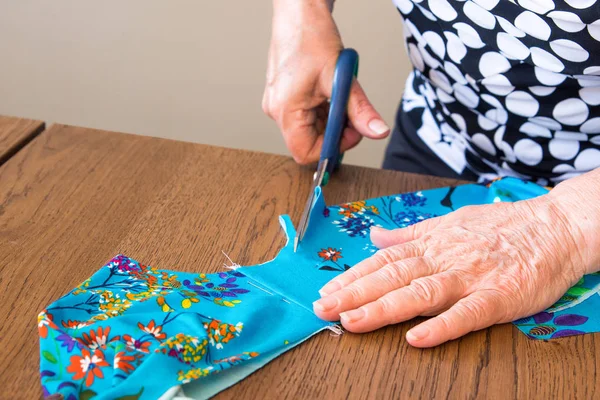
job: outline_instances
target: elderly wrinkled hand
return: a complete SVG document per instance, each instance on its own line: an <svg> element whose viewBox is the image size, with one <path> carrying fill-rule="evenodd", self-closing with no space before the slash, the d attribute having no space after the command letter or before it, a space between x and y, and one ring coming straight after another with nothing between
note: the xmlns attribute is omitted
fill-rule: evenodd
<svg viewBox="0 0 600 400"><path fill-rule="evenodd" d="M322 298L314 303L314 312L325 320L340 320L344 327L351 332L366 332L421 316L436 316L411 329L405 337L412 346L431 347L494 324L508 322L539 312L552 304L585 274L590 262L579 250L580 234L554 202L550 194L531 200L518 202L466 207L445 216L427 220L406 228L393 230L373 229L370 238L380 250L374 255L335 278L321 289Z"/></svg>

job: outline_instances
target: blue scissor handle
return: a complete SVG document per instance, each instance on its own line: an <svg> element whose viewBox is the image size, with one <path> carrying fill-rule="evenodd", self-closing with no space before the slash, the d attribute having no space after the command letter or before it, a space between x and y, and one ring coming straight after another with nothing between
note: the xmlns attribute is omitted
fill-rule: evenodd
<svg viewBox="0 0 600 400"><path fill-rule="evenodd" d="M329 160L326 171L326 176L324 180L324 185L327 181L329 176L337 167L341 160L340 151L340 141L347 122L347 108L350 92L354 77L356 77L358 72L359 58L358 53L353 49L348 48L341 51L337 61L333 79L333 83L328 120L325 131L323 144L319 163L323 163L325 159Z"/></svg>

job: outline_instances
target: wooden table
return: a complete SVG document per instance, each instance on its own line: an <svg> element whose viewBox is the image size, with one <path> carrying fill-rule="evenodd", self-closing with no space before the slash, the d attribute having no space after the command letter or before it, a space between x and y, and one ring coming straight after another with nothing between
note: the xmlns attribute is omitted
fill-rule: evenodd
<svg viewBox="0 0 600 400"><path fill-rule="evenodd" d="M0 398L39 398L38 345L36 315L43 308L94 273L107 259L120 252L159 268L214 272L220 269L224 261L222 249L240 264L254 264L273 258L284 241L276 216L289 212L297 222L309 187L312 170L297 167L290 158L131 135L54 125L0 168L0 296ZM429 350L412 349L402 338L415 321L361 335L347 334L335 338L324 332L280 357L218 397L223 398L330 398L459 398L599 398L600 335L588 335L547 342L531 341L511 325L497 326ZM327 187L326 197L329 204L412 190L431 188L456 183L442 179L348 166Z"/></svg>
<svg viewBox="0 0 600 400"><path fill-rule="evenodd" d="M44 130L44 122L19 118L0 116L0 166L3 164L34 138Z"/></svg>

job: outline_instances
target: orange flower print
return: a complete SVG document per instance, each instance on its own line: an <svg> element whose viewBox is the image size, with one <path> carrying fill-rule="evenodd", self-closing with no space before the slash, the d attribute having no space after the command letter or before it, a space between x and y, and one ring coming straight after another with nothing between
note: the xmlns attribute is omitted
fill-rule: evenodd
<svg viewBox="0 0 600 400"><path fill-rule="evenodd" d="M163 272L161 277L163 281L161 285L165 288L176 289L180 289L182 285L177 279L177 275L174 274L172 275L167 274L169 273Z"/></svg>
<svg viewBox="0 0 600 400"><path fill-rule="evenodd" d="M109 366L108 362L105 360L104 355L101 350L95 349L92 355L87 349L82 349L81 355L73 355L70 359L70 364L67 368L67 371L74 374L72 378L76 381L85 377L85 385L89 387L93 384L95 378L103 379L104 375L100 368Z"/></svg>
<svg viewBox="0 0 600 400"><path fill-rule="evenodd" d="M53 321L53 316L45 311L44 309L38 316L38 329L40 337L45 338L47 337L48 331L47 327L53 328L57 328Z"/></svg>
<svg viewBox="0 0 600 400"><path fill-rule="evenodd" d="M99 348L105 348L106 344L109 342L108 338L110 331L110 327L103 328L99 327L96 331L92 329L89 334L83 332L83 338L79 339L80 343L92 350ZM109 341L119 340L118 336Z"/></svg>
<svg viewBox="0 0 600 400"><path fill-rule="evenodd" d="M223 344L227 344L232 339L240 334L243 328L243 323L240 322L235 325L224 323L218 320L213 320L209 323L205 323L204 327L207 331L208 336L210 344L218 349L223 349Z"/></svg>
<svg viewBox="0 0 600 400"><path fill-rule="evenodd" d="M144 326L140 321L138 324L139 329L146 333L151 335L158 340L162 340L166 338L166 334L162 331L162 327L161 325L155 326L155 324L154 320L151 320L147 326Z"/></svg>
<svg viewBox="0 0 600 400"><path fill-rule="evenodd" d="M349 218L353 217L353 213L355 212L359 212L362 208L363 207L358 207L357 208L356 203L350 203L346 204L342 204L340 210L339 209L339 214L344 215L344 216Z"/></svg>
<svg viewBox="0 0 600 400"><path fill-rule="evenodd" d="M339 214L340 214L348 218L352 218L355 217L355 213L362 214L369 211L376 215L379 215L379 210L374 206L368 206L365 201L357 201L355 202L347 203L340 206Z"/></svg>
<svg viewBox="0 0 600 400"><path fill-rule="evenodd" d="M341 252L334 248L326 248L328 249L323 249L319 252L318 253L319 257L320 257L326 261L332 260L334 262L342 258L341 253Z"/></svg>
<svg viewBox="0 0 600 400"><path fill-rule="evenodd" d="M130 355L126 355L125 352L121 351L115 355L114 362L114 369L119 369L126 373L132 372L135 368L130 362L135 361L135 357Z"/></svg>
<svg viewBox="0 0 600 400"><path fill-rule="evenodd" d="M151 344L149 341L142 342L142 341L134 339L129 335L123 335L123 338L126 342L126 346L128 350L134 350L145 353L149 353L149 348Z"/></svg>
<svg viewBox="0 0 600 400"><path fill-rule="evenodd" d="M69 320L67 321L62 321L62 325L64 328L75 329L79 329L90 325L93 322L85 321Z"/></svg>
<svg viewBox="0 0 600 400"><path fill-rule="evenodd" d="M332 271L344 271L349 269L350 267L346 264L341 265L336 262L342 258L342 249L330 248L324 248L316 254L324 260L316 265L317 269L321 270Z"/></svg>

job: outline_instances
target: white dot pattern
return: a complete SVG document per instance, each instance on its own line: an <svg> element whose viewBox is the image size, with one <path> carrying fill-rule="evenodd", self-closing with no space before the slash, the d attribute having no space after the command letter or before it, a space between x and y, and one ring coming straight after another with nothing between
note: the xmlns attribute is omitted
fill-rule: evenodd
<svg viewBox="0 0 600 400"><path fill-rule="evenodd" d="M416 133L435 154L459 175L468 171L479 177L514 176L552 184L600 166L600 0L394 0L405 22L405 35L409 57L415 67L407 83L401 112L406 113L417 128Z"/></svg>

